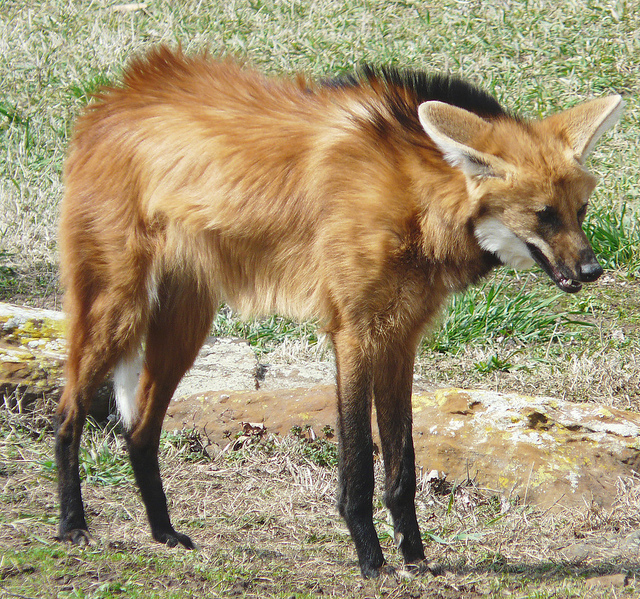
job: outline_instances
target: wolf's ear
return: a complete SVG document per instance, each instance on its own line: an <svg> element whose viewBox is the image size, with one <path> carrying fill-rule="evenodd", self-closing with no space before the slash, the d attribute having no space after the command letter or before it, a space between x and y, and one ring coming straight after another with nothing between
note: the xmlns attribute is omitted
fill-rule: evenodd
<svg viewBox="0 0 640 599"><path fill-rule="evenodd" d="M451 165L461 169L468 177L503 177L505 173L505 163L497 157L476 150L470 145L474 140L484 136L490 131L491 127L490 123L471 112L458 107L437 101L429 101L420 105L418 109L419 120L424 130L443 154L445 160Z"/></svg>
<svg viewBox="0 0 640 599"><path fill-rule="evenodd" d="M615 125L621 115L624 103L621 96L615 95L592 100L547 118L542 121L549 124L562 136L566 139L576 158L580 163L584 163L596 143L602 134Z"/></svg>

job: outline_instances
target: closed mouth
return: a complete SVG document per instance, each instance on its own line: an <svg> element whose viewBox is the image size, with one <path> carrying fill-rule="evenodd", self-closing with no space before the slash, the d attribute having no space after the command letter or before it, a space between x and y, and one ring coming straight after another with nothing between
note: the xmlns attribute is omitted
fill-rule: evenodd
<svg viewBox="0 0 640 599"><path fill-rule="evenodd" d="M556 285L563 291L569 293L575 293L581 290L582 286L580 282L566 276L562 273L554 266L550 262L542 252L534 245L530 243L526 243L528 249L532 257L535 261L547 274Z"/></svg>

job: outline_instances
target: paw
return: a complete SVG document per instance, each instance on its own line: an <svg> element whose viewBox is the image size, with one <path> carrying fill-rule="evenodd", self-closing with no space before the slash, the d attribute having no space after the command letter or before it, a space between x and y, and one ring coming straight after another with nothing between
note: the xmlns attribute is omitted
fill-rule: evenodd
<svg viewBox="0 0 640 599"><path fill-rule="evenodd" d="M429 573L434 576L438 576L444 573L443 567L439 563L432 560L423 559L423 560L413 563L407 563L403 571L405 577L412 577Z"/></svg>
<svg viewBox="0 0 640 599"><path fill-rule="evenodd" d="M95 543L94 539L86 529L77 528L62 532L54 538L58 541L71 543L78 546L88 546Z"/></svg>
<svg viewBox="0 0 640 599"><path fill-rule="evenodd" d="M396 569L383 562L383 565L379 567L361 567L362 576L366 579L373 579L377 578L381 576L396 576Z"/></svg>
<svg viewBox="0 0 640 599"><path fill-rule="evenodd" d="M193 541L186 535L173 530L171 531L158 533L153 535L155 540L166 545L171 548L178 546L179 543L185 548L191 550L195 548Z"/></svg>

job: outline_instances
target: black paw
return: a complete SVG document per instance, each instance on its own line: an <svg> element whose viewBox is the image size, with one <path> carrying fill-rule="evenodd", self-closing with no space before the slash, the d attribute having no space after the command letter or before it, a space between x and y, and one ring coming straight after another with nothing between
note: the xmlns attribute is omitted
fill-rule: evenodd
<svg viewBox="0 0 640 599"><path fill-rule="evenodd" d="M413 576L418 575L422 575L428 573L432 574L434 576L438 576L444 573L443 567L437 562L430 560L423 559L423 560L413 563L409 563L404 566L407 573Z"/></svg>
<svg viewBox="0 0 640 599"><path fill-rule="evenodd" d="M173 531L158 533L153 535L155 540L166 545L171 548L178 546L180 544L187 549L191 550L195 548L195 546L191 539L187 535Z"/></svg>
<svg viewBox="0 0 640 599"><path fill-rule="evenodd" d="M374 579L380 577L381 575L386 576L395 576L396 574L395 568L385 563L379 567L373 567L361 566L361 571L363 578L368 579Z"/></svg>
<svg viewBox="0 0 640 599"><path fill-rule="evenodd" d="M89 530L77 528L61 532L54 538L58 541L65 542L69 542L74 545L83 546L81 545L87 546L93 544L94 540L88 531Z"/></svg>

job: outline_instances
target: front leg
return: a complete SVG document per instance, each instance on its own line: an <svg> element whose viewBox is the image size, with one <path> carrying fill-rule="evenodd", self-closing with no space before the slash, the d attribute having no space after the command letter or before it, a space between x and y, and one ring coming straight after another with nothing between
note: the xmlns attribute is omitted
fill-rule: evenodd
<svg viewBox="0 0 640 599"><path fill-rule="evenodd" d="M416 516L415 503L416 481L414 449L412 435L412 414L411 401L413 370L415 352L412 344L403 345L395 344L387 347L377 361L375 366L374 393L378 424L385 468L385 502L392 516L396 542L402 553L405 562L409 564L424 561L424 551Z"/></svg>
<svg viewBox="0 0 640 599"><path fill-rule="evenodd" d="M377 577L386 564L373 523L373 510L372 503L374 487L373 446L371 430L372 382L370 362L356 339L343 333L333 334L337 368L339 455L339 487L338 506L341 516L345 519L355 545L362 574L365 578Z"/></svg>

